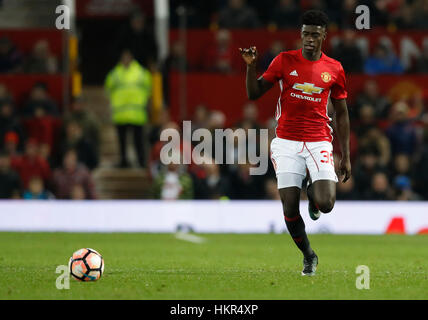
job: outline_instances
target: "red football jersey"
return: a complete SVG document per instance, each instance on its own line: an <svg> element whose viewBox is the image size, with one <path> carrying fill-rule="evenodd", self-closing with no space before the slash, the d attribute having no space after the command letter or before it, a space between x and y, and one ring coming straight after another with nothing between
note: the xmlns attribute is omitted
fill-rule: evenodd
<svg viewBox="0 0 428 320"><path fill-rule="evenodd" d="M277 104L275 117L278 122L276 133L279 138L306 142L323 141L332 141L332 129L329 125L331 119L328 115L327 108L329 97L336 99L345 99L347 95L345 84L345 75L341 63L329 57L323 53L318 61L311 61L304 58L301 49L279 53L262 76L268 82L279 82L281 93Z"/></svg>

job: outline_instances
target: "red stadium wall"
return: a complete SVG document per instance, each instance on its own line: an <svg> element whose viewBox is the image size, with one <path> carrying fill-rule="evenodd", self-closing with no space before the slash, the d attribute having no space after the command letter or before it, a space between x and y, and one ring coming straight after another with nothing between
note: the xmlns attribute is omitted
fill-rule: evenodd
<svg viewBox="0 0 428 320"><path fill-rule="evenodd" d="M40 75L18 74L7 74L5 75L0 75L0 83L6 86L6 87L12 95L17 106L20 107L25 102L32 87L36 82L42 82L46 84L50 95L60 107L62 105L63 93L63 84L64 80L62 75Z"/></svg>
<svg viewBox="0 0 428 320"><path fill-rule="evenodd" d="M187 115L186 119L190 119L196 106L201 103L205 104L209 109L216 110L220 110L225 113L228 126L232 125L239 120L242 114L242 107L248 100L246 95L245 82L245 75L226 75L207 73L188 73L186 82L187 88ZM396 76L388 75L374 76L370 77L365 75L349 75L347 78L347 87L349 95L348 103L351 104L355 98L356 94L361 91L364 84L368 79L376 79L381 93L391 96L398 96L415 91L422 91L425 100L428 100L428 87L424 84L428 83L428 75L408 75ZM260 120L264 121L274 116L275 108L279 94L279 88L277 84L270 92L256 102L259 107L259 112ZM177 121L180 121L179 117L180 113L179 107L180 95L180 75L174 72L170 77L170 107L172 118Z"/></svg>
<svg viewBox="0 0 428 320"><path fill-rule="evenodd" d="M60 58L62 54L63 50L63 35L64 33L59 30L53 29L33 29L29 30L23 29L5 29L0 31L0 37L7 37L20 50L25 54L31 53L32 50L36 42L43 39L47 40L49 42L50 48L53 54Z"/></svg>
<svg viewBox="0 0 428 320"><path fill-rule="evenodd" d="M37 82L42 82L46 84L50 95L61 108L63 100L63 74L57 74L50 75L44 74L30 74L19 73L15 74L0 74L0 83L6 86L11 93L17 106L20 107L25 102L32 87ZM4 29L0 31L0 37L6 37L27 57L30 55L36 42L43 39L48 41L51 52L57 57L59 61L62 61L64 32L54 29Z"/></svg>

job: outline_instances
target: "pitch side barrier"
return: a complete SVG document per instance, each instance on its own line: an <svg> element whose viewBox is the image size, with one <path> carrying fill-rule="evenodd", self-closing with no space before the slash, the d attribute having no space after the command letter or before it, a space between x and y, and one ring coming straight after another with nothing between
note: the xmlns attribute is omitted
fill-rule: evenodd
<svg viewBox="0 0 428 320"><path fill-rule="evenodd" d="M191 231L201 233L281 233L285 231L280 201L158 201L154 200L116 201L111 200L85 201L14 201L2 200L0 204L0 231L50 231L78 232L164 232ZM324 215L317 221L312 221L307 214L307 202L302 200L300 208L308 233L363 234L402 233L409 234L428 233L428 202L371 202L337 201L333 211Z"/></svg>

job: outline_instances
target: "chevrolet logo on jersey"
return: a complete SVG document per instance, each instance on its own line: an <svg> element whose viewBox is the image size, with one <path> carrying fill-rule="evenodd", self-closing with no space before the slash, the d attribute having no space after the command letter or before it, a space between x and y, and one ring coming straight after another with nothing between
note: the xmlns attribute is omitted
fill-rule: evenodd
<svg viewBox="0 0 428 320"><path fill-rule="evenodd" d="M304 84L296 83L293 85L293 89L299 90L306 94L308 94L312 95L314 93L319 94L325 89L318 87L314 86L314 84L305 82Z"/></svg>

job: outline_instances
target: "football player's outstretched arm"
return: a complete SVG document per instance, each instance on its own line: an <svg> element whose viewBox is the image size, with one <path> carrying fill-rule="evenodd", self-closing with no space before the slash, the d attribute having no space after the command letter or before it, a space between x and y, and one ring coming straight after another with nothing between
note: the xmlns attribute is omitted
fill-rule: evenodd
<svg viewBox="0 0 428 320"><path fill-rule="evenodd" d="M271 88L272 88L273 84L267 81L261 77L257 80L257 73L256 68L257 56L258 56L256 47L252 47L248 48L238 48L247 66L246 81L246 86L248 98L251 100L255 100L262 96L266 92Z"/></svg>
<svg viewBox="0 0 428 320"><path fill-rule="evenodd" d="M339 170L339 175L344 177L342 181L345 182L350 178L351 174L350 151L349 144L350 128L348 111L346 101L345 99L332 99L331 100L335 110L336 114L336 128L339 141L341 148L342 153L342 157L340 161Z"/></svg>

